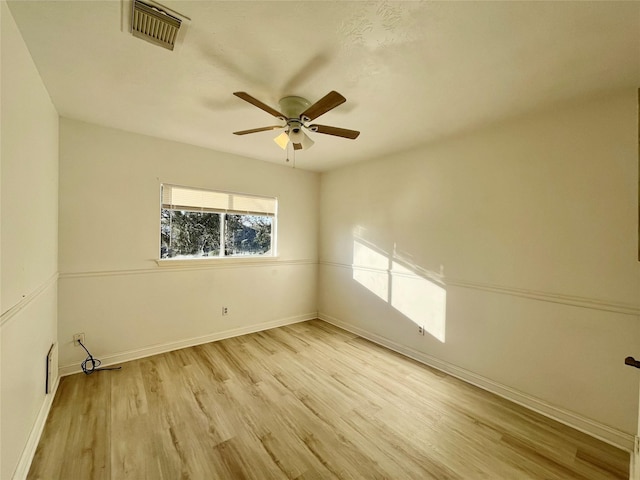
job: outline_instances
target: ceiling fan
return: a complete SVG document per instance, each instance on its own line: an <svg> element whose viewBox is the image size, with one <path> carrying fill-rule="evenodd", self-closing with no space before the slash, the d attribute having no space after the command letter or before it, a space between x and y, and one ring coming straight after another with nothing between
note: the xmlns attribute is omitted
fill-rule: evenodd
<svg viewBox="0 0 640 480"><path fill-rule="evenodd" d="M301 97L293 96L284 97L279 102L281 112L274 109L245 92L234 92L234 95L272 115L284 123L284 124L233 132L236 135L243 135L271 130L284 129L285 131L273 140L284 150L291 141L295 150L308 149L314 144L313 140L305 133L303 129L318 133L331 135L349 139L355 139L360 135L359 131L330 126L315 124L310 124L310 122L345 102L346 98L336 91L332 91L313 104Z"/></svg>

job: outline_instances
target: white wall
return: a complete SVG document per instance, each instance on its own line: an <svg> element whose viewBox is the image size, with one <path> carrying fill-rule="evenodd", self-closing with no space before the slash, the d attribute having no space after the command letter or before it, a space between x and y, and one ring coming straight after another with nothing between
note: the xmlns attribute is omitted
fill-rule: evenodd
<svg viewBox="0 0 640 480"><path fill-rule="evenodd" d="M637 260L638 157L637 150L637 92L628 90L556 108L388 158L347 167L321 176L321 207L319 305L320 317L339 323L600 436L629 448L637 427L638 391L637 372L622 363L627 355L640 355L640 265ZM419 337L416 324L425 324L429 333Z"/></svg>
<svg viewBox="0 0 640 480"><path fill-rule="evenodd" d="M76 371L85 354L71 343L74 333L85 332L87 346L95 356L109 362L132 358L168 349L316 316L318 195L319 178L316 174L178 143L102 127L62 118L60 130L60 270L59 318L60 362L63 372ZM229 259L196 266L163 267L156 264L159 253L160 183L167 183L278 197L278 259L262 259L246 262ZM222 317L222 305L229 307L229 315Z"/></svg>
<svg viewBox="0 0 640 480"><path fill-rule="evenodd" d="M39 428L37 421L49 399L45 394L45 358L51 344L56 342L57 321L58 117L9 10L5 2L1 2L2 67L1 94L1 216L1 326L1 461L0 478L11 478L19 463L28 464L29 459L21 458L34 429Z"/></svg>

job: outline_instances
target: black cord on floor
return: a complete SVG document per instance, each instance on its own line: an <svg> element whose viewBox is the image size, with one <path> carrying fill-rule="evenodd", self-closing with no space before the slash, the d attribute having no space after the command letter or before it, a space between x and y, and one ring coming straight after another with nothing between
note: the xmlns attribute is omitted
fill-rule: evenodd
<svg viewBox="0 0 640 480"><path fill-rule="evenodd" d="M86 359L81 363L82 371L87 375L89 375L95 371L104 370L118 370L122 368L121 366L115 367L108 367L98 368L101 364L100 360L94 358L88 350L79 339L78 342L86 352L88 355Z"/></svg>

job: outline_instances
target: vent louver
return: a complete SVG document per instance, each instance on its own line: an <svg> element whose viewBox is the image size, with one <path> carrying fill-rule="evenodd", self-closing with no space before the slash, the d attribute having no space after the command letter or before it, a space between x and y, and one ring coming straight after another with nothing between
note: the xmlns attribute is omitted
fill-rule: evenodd
<svg viewBox="0 0 640 480"><path fill-rule="evenodd" d="M135 36L146 40L157 45L170 50L174 49L176 38L181 24L181 20L165 12L154 6L145 3L138 0L134 0L131 21L131 33Z"/></svg>

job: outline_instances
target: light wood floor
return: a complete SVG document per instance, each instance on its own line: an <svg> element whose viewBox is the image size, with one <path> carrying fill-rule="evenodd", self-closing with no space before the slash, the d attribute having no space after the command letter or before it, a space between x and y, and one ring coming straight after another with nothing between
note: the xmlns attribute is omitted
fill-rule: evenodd
<svg viewBox="0 0 640 480"><path fill-rule="evenodd" d="M316 320L154 356L124 364L122 370L63 377L28 477L51 480L126 479L361 479L563 479L628 479L628 454L477 388L405 358L340 329Z"/></svg>

